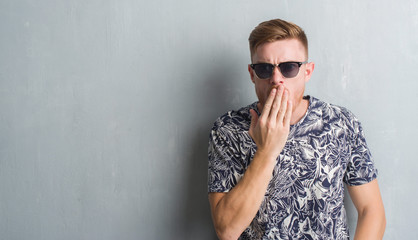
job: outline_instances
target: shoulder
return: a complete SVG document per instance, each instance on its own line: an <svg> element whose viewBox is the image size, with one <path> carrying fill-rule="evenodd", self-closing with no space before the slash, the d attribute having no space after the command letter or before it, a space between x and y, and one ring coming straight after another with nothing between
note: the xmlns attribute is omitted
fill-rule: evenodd
<svg viewBox="0 0 418 240"><path fill-rule="evenodd" d="M221 116L217 118L213 125L212 130L213 131L230 131L234 132L239 131L243 131L243 130L247 131L249 128L251 120L250 109L255 107L257 103L254 103L247 106L241 108L237 110L232 110L227 112Z"/></svg>
<svg viewBox="0 0 418 240"><path fill-rule="evenodd" d="M316 113L321 115L324 120L327 120L332 122L335 121L339 122L345 125L351 125L349 126L355 125L359 123L359 121L355 114L351 111L345 107L331 103L325 102L319 99L312 97L311 96L312 106L312 112L316 112Z"/></svg>

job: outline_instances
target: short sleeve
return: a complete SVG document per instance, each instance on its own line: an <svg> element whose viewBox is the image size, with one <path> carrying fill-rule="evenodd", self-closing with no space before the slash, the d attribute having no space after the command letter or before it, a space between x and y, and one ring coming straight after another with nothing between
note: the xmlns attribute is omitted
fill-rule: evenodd
<svg viewBox="0 0 418 240"><path fill-rule="evenodd" d="M215 126L212 130L209 137L208 158L208 192L228 192L234 187L241 178L245 170L243 165L241 164L241 154L239 150L238 143L239 141L234 133L225 127Z"/></svg>
<svg viewBox="0 0 418 240"><path fill-rule="evenodd" d="M351 154L344 177L344 182L349 185L352 186L362 185L370 182L377 177L378 172L376 168L370 151L367 145L363 130L361 124L358 119L351 115L351 125L348 129L349 141L351 145Z"/></svg>

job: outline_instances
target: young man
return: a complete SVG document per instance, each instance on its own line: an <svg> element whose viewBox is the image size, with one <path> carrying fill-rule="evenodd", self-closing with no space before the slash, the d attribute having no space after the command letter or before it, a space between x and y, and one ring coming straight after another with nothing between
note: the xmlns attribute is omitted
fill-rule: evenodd
<svg viewBox="0 0 418 240"><path fill-rule="evenodd" d="M231 111L217 119L211 131L209 143L209 162L208 181L209 199L215 229L220 239L349 239L349 234L344 205L344 184L346 184L352 200L358 212L358 221L355 239L382 239L385 227L385 215L377 181L377 172L366 144L360 123L354 115L345 108L326 103L311 96L304 96L305 85L309 80L314 69L314 62L308 62L308 41L302 29L298 25L278 19L262 23L253 30L249 38L252 64L247 67L259 101L235 111Z"/></svg>

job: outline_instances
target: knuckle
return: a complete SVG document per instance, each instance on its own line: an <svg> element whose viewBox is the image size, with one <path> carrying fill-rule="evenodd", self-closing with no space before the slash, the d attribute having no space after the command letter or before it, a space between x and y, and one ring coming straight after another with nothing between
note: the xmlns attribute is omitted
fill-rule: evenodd
<svg viewBox="0 0 418 240"><path fill-rule="evenodd" d="M275 124L273 122L269 121L268 123L267 121L266 127L270 129L271 129L275 128Z"/></svg>

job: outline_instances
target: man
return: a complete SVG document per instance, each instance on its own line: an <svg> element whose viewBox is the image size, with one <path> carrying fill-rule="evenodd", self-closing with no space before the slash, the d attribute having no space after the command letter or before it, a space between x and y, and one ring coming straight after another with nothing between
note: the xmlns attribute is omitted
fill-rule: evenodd
<svg viewBox="0 0 418 240"><path fill-rule="evenodd" d="M349 235L345 209L343 204L345 183L358 213L358 223L354 239L382 239L385 227L385 215L377 181L377 172L366 144L360 123L354 115L345 108L326 103L311 96L304 96L305 85L309 80L314 69L314 62L308 62L308 43L305 33L298 25L278 19L262 23L253 30L249 38L252 65L247 67L259 101L236 111L231 111L217 119L211 131L209 143L209 161L208 182L209 198L215 230L220 239L349 239Z"/></svg>

